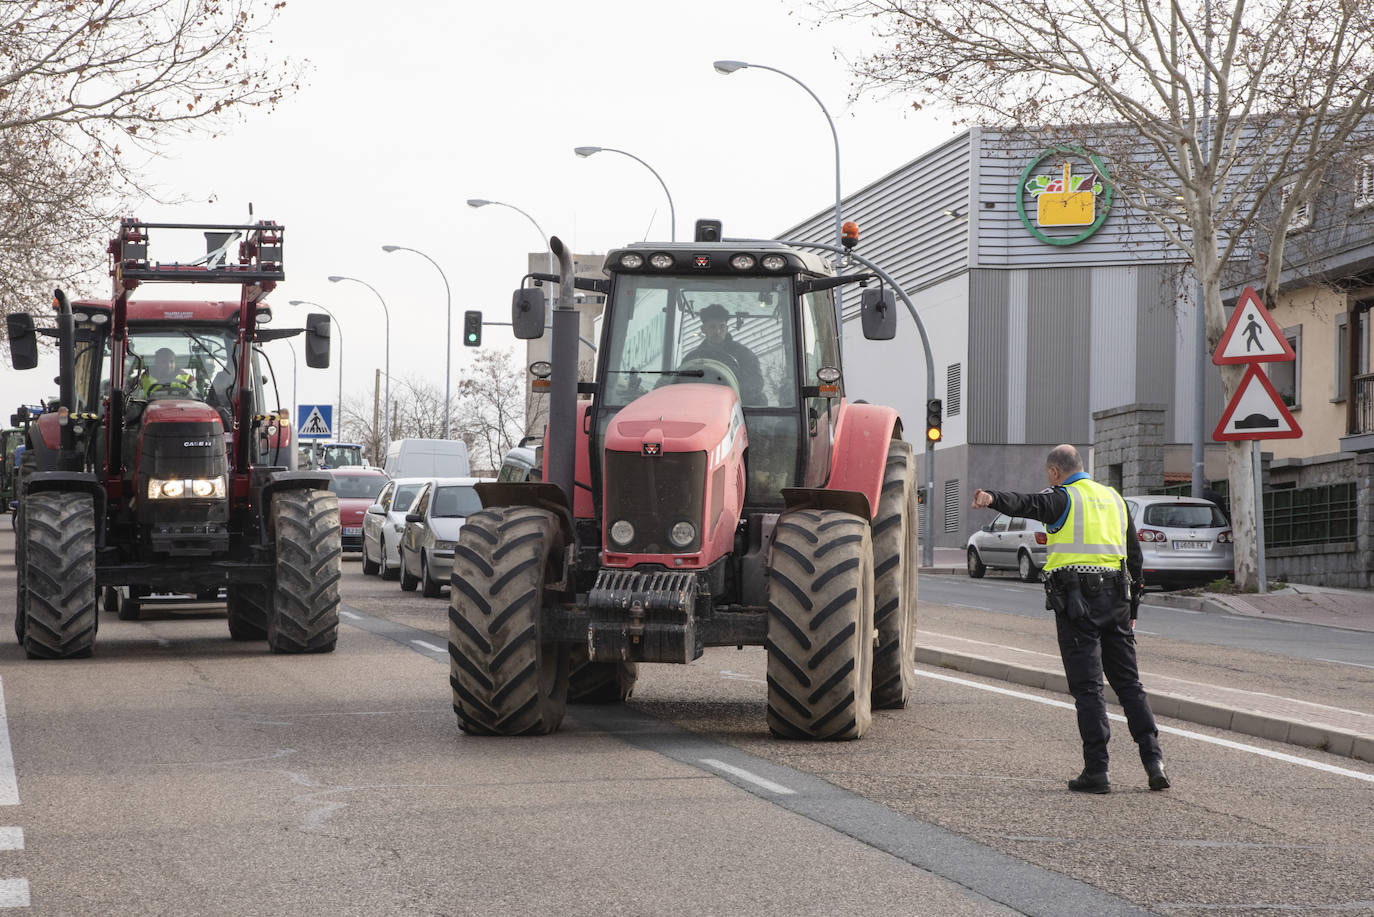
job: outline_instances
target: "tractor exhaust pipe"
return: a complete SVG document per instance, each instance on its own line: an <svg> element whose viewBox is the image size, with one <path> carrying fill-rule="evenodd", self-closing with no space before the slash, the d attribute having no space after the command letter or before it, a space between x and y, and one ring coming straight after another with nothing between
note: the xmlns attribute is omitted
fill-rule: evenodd
<svg viewBox="0 0 1374 917"><path fill-rule="evenodd" d="M552 336L550 356L552 367L549 410L548 463L549 480L563 491L569 509L573 507L574 495L578 367L577 363L580 323L580 316L575 307L574 270L574 254L555 236L550 239L550 248L559 261L559 294L552 316Z"/></svg>

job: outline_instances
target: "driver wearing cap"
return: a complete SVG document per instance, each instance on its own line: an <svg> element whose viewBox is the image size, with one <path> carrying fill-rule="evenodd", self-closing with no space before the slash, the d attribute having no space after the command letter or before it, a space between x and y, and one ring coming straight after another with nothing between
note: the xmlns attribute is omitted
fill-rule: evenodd
<svg viewBox="0 0 1374 917"><path fill-rule="evenodd" d="M729 313L723 305L713 303L701 310L699 316L705 340L682 358L684 364L693 359L706 359L719 361L730 367L736 374L740 387L740 397L744 403L754 405L764 403L763 378L758 359L746 346L732 339L727 330Z"/></svg>

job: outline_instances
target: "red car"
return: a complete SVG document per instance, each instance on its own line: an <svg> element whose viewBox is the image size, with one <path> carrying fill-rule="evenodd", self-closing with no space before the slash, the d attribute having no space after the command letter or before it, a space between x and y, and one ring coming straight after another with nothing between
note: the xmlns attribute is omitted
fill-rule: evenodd
<svg viewBox="0 0 1374 917"><path fill-rule="evenodd" d="M367 508L376 502L377 497L390 478L383 470L371 467L347 467L328 471L330 478L329 490L338 495L343 551L362 551L363 518Z"/></svg>

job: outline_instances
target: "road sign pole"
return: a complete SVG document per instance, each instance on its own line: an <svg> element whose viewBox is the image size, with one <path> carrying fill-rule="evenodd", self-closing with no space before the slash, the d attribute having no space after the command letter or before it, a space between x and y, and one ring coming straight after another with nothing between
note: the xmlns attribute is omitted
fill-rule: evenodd
<svg viewBox="0 0 1374 917"><path fill-rule="evenodd" d="M1255 540L1257 556L1258 592L1265 595L1267 588L1265 554L1264 510L1262 495L1262 475L1260 441L1254 439L1252 457L1254 472L1254 495L1256 510L1256 533Z"/></svg>

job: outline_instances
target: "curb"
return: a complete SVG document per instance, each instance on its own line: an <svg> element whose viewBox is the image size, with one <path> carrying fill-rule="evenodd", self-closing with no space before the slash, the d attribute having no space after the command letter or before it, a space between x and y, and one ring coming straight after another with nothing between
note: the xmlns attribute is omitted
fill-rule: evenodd
<svg viewBox="0 0 1374 917"><path fill-rule="evenodd" d="M1158 716L1173 718L1283 743L1296 745L1374 764L1374 738L1329 726L1278 717L1252 710L1239 709L1167 692L1147 691L1152 711ZM988 657L917 646L916 662L1068 695L1067 680L1062 672L1009 663ZM1114 697L1109 686L1104 686L1109 698Z"/></svg>

